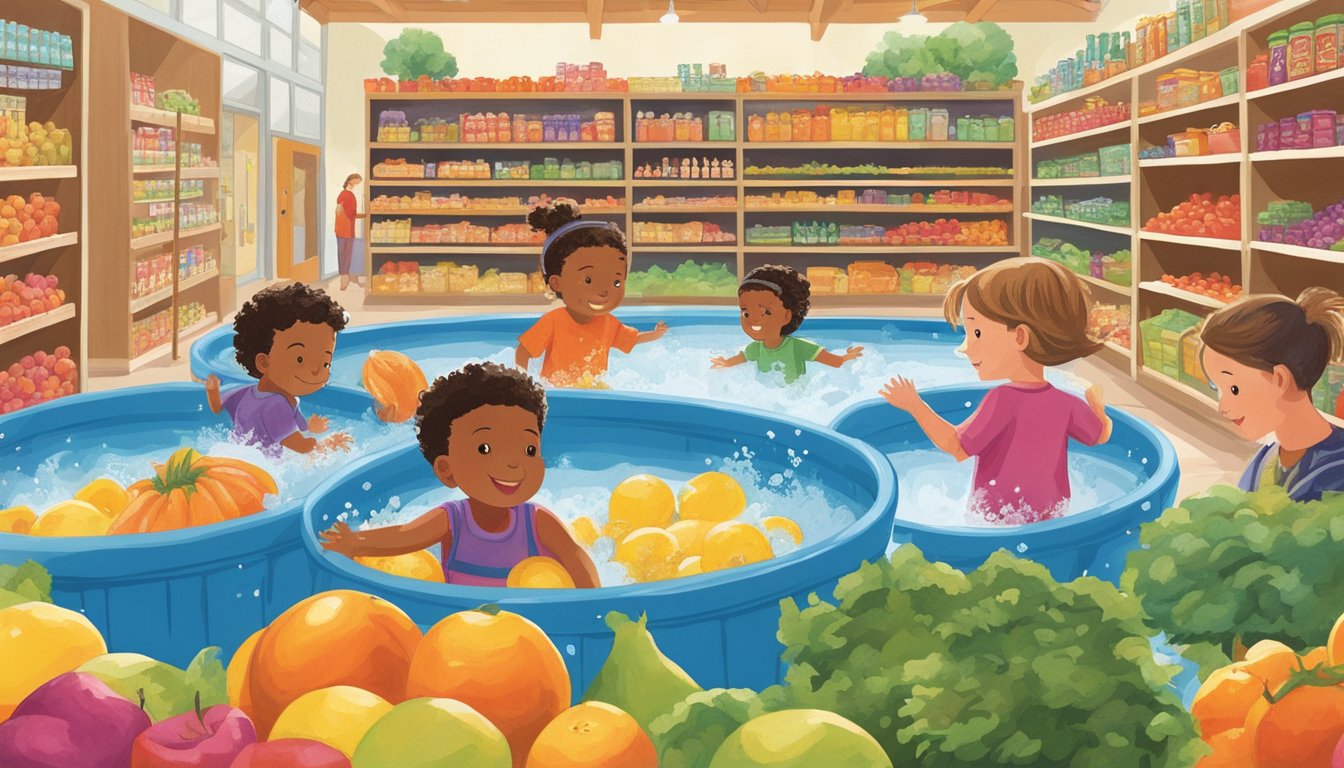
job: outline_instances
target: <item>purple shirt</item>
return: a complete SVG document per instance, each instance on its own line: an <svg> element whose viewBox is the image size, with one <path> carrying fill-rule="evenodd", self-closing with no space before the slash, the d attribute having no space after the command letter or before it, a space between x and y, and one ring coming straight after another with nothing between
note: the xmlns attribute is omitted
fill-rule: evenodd
<svg viewBox="0 0 1344 768"><path fill-rule="evenodd" d="M307 421L300 410L296 399L292 406L288 398L278 393L259 391L259 385L251 385L230 390L222 396L222 404L233 420L235 438L258 446L267 453L278 454L281 450L281 441L296 433L307 429Z"/></svg>
<svg viewBox="0 0 1344 768"><path fill-rule="evenodd" d="M467 498L444 503L438 508L448 514L451 536L451 545L446 553L441 553L441 561L446 583L474 586L506 586L509 572L526 558L541 555L554 557L550 551L541 546L535 530L536 506L528 502L511 508L509 526L503 531L495 533L484 531L476 522Z"/></svg>
<svg viewBox="0 0 1344 768"><path fill-rule="evenodd" d="M1070 437L1086 445L1096 445L1104 428L1101 420L1085 401L1048 385L1033 387L1010 384L993 388L970 418L956 429L965 453L976 458L971 505L972 511L995 523L1021 524L1059 517L1065 512L1071 495L1068 472L1068 442Z"/></svg>

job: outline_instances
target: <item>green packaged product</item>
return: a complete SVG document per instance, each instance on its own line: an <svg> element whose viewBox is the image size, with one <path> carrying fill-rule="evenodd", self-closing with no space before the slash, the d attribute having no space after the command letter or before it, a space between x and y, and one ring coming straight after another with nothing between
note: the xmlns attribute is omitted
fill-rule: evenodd
<svg viewBox="0 0 1344 768"><path fill-rule="evenodd" d="M909 114L909 141L923 141L927 139L928 125L928 114L926 110L912 110Z"/></svg>
<svg viewBox="0 0 1344 768"><path fill-rule="evenodd" d="M1144 366L1175 380L1180 380L1181 362L1181 353L1180 342L1186 331L1197 326L1202 322L1200 317L1178 309L1167 309L1157 316L1140 322L1141 334L1143 340Z"/></svg>
<svg viewBox="0 0 1344 768"><path fill-rule="evenodd" d="M999 119L998 124L998 140L1002 142L1011 142L1015 140L1015 121L1013 117L1004 117Z"/></svg>
<svg viewBox="0 0 1344 768"><path fill-rule="evenodd" d="M1099 165L1099 176L1122 176L1131 174L1131 160L1132 146L1127 144L1099 148L1097 153Z"/></svg>

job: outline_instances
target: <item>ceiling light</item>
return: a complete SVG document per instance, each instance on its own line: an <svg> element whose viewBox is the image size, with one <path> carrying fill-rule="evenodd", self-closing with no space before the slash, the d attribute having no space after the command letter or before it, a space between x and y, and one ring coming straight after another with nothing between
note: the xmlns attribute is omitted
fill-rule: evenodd
<svg viewBox="0 0 1344 768"><path fill-rule="evenodd" d="M674 0L669 0L668 10L660 19L661 22L665 24L674 24L679 22L680 18L675 9Z"/></svg>
<svg viewBox="0 0 1344 768"><path fill-rule="evenodd" d="M919 12L918 5L918 0L911 0L911 11L901 16L898 23L902 27L920 27L928 24L928 18Z"/></svg>

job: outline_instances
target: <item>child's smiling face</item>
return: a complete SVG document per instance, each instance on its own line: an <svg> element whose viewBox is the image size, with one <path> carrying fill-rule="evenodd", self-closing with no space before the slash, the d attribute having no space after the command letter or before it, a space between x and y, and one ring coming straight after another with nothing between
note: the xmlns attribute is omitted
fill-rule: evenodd
<svg viewBox="0 0 1344 768"><path fill-rule="evenodd" d="M577 316L590 318L609 313L623 302L629 259L616 248L601 246L580 247L566 258L560 273L549 277L548 287L561 297L569 311Z"/></svg>
<svg viewBox="0 0 1344 768"><path fill-rule="evenodd" d="M1007 325L988 319L968 301L962 300L962 318L966 333L966 338L962 349L982 381L999 380L1009 378L1022 367L1022 363L1030 333L1024 325L1010 330Z"/></svg>
<svg viewBox="0 0 1344 768"><path fill-rule="evenodd" d="M785 307L781 298L770 290L748 290L739 294L739 305L741 312L741 326L748 337L756 341L773 341L780 338L782 331L792 320L792 312Z"/></svg>
<svg viewBox="0 0 1344 768"><path fill-rule="evenodd" d="M492 507L507 508L526 502L540 490L545 471L540 445L540 430L536 414L520 406L485 405L463 414L452 422L447 454L439 456L434 462L435 475L447 486L460 488L469 498Z"/></svg>
<svg viewBox="0 0 1344 768"><path fill-rule="evenodd" d="M330 368L337 335L333 328L323 323L311 323L299 321L287 329L275 331L269 353L257 354L255 367L281 391L295 397L307 396L323 389L330 377Z"/></svg>
<svg viewBox="0 0 1344 768"><path fill-rule="evenodd" d="M1232 422L1238 434L1246 440L1256 441L1275 431L1283 421L1284 415L1279 405L1288 393L1288 388L1297 389L1290 374L1268 372L1247 366L1206 346L1201 359L1207 375L1218 392L1218 408L1220 415Z"/></svg>

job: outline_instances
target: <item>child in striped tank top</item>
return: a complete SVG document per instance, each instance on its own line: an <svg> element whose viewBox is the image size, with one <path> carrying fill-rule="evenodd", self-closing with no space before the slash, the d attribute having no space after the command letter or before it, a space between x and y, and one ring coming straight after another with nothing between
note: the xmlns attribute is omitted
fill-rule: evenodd
<svg viewBox="0 0 1344 768"><path fill-rule="evenodd" d="M448 584L503 587L512 568L526 558L541 555L559 561L580 589L599 586L595 565L564 524L552 512L527 501L540 489L546 471L540 448L546 412L545 392L527 373L490 363L472 364L437 380L424 393L415 419L420 446L436 477L448 488L459 488L468 498L448 502L406 524L355 532L342 522L323 535L325 548L351 557L396 555L419 551L439 543L445 580Z"/></svg>

